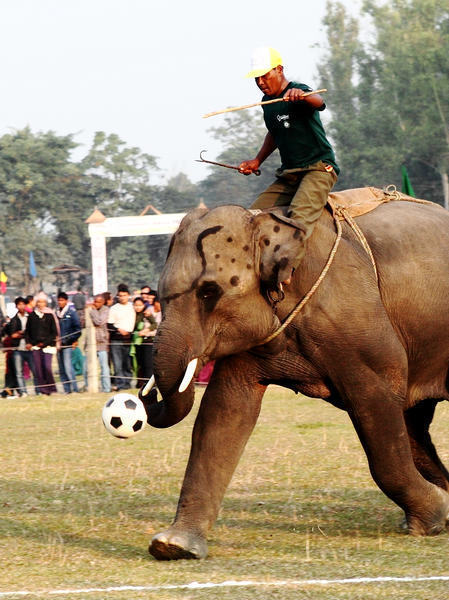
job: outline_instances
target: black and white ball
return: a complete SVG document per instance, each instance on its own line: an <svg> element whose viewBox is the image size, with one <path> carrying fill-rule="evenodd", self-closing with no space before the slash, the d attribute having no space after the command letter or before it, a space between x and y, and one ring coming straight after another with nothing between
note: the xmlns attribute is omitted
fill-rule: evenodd
<svg viewBox="0 0 449 600"><path fill-rule="evenodd" d="M138 397L128 393L118 393L111 397L106 403L102 411L102 417L103 423L107 431L116 437L121 438L129 438L140 432L145 428L147 420L146 412L143 403Z"/></svg>

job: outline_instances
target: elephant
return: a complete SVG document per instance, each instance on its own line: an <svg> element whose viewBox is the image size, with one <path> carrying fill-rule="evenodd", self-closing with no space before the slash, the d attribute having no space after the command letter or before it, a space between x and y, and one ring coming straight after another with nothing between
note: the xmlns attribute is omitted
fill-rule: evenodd
<svg viewBox="0 0 449 600"><path fill-rule="evenodd" d="M319 278L336 238L335 218L325 209L307 243L305 257L282 292L281 283L289 277L298 244L302 243L304 227L286 216L284 208L265 209L257 214L237 205L194 209L184 217L172 238L159 283L163 317L154 342L154 376L157 387L142 395L150 425L159 428L171 427L187 416L194 402L194 373L210 360L216 360L214 372L202 398L193 429L191 449L173 525L153 537L148 551L159 560L207 557L207 532L215 521L227 487L258 417L264 392L269 384L277 384L347 411L366 454L371 474L378 487L403 510L410 535L434 535L446 529L449 517L449 474L438 456L428 431L438 402L448 400L449 330L449 212L435 204L402 199L381 204L377 209L357 218L374 258L377 274L369 255L347 223L342 223L341 240L331 265L314 294L280 335L270 338Z"/></svg>

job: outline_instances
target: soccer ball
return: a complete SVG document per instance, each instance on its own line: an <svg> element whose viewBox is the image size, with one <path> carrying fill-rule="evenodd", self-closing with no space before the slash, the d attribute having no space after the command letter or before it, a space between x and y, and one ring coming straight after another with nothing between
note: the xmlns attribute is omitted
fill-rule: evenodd
<svg viewBox="0 0 449 600"><path fill-rule="evenodd" d="M102 417L103 423L107 431L116 437L121 438L129 438L135 435L144 429L147 421L147 415L143 403L138 397L128 393L118 393L111 397L106 403L102 411Z"/></svg>

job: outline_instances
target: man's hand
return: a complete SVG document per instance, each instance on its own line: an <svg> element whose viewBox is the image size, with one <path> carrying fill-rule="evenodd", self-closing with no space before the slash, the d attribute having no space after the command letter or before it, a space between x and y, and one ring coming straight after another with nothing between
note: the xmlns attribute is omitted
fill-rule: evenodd
<svg viewBox="0 0 449 600"><path fill-rule="evenodd" d="M239 166L239 171L244 174L248 174L248 175L258 170L260 165L260 163L258 159L251 159L253 160L243 161Z"/></svg>
<svg viewBox="0 0 449 600"><path fill-rule="evenodd" d="M129 336L130 334L131 333L123 329L118 328L117 330L120 334L121 335L125 337Z"/></svg>
<svg viewBox="0 0 449 600"><path fill-rule="evenodd" d="M284 101L296 102L302 100L305 93L302 89L298 88L289 88L283 97Z"/></svg>
<svg viewBox="0 0 449 600"><path fill-rule="evenodd" d="M23 333L22 331L18 331L14 333L11 336L11 337L16 339L17 338L21 338L23 337Z"/></svg>
<svg viewBox="0 0 449 600"><path fill-rule="evenodd" d="M71 345L72 345L72 348L76 348L78 345L78 340L74 341Z"/></svg>
<svg viewBox="0 0 449 600"><path fill-rule="evenodd" d="M290 88L283 97L284 101L291 102L297 102L301 101L307 103L311 107L315 109L320 109L324 106L324 101L321 95L317 93L310 94L305 92L299 88Z"/></svg>

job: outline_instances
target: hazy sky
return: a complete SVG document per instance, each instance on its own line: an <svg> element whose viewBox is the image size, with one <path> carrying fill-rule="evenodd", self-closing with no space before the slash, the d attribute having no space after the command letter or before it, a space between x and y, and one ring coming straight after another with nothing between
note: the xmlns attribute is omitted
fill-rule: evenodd
<svg viewBox="0 0 449 600"><path fill-rule="evenodd" d="M297 0L245 2L241 0L159 0L0 0L1 111L0 134L29 125L34 132L52 130L59 134L76 133L75 140L83 145L78 157L86 151L96 130L118 134L125 142L157 157L165 179L183 170L194 182L207 175L206 167L195 162L201 149L208 149L208 158L213 160L217 151L208 129L221 123L221 115L203 120L202 114L227 107L259 101L260 93L253 80L244 77L250 66L250 56L254 47L272 45L283 55L287 77L305 82L313 87L317 85L317 66L323 53L324 32L321 22L326 10L326 0L305 1ZM345 2L356 11L360 1Z"/></svg>

